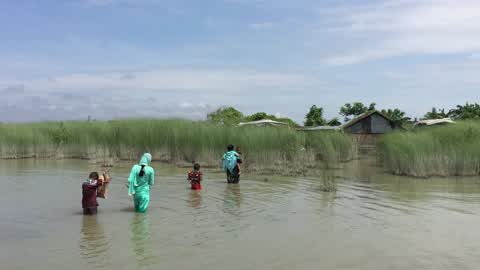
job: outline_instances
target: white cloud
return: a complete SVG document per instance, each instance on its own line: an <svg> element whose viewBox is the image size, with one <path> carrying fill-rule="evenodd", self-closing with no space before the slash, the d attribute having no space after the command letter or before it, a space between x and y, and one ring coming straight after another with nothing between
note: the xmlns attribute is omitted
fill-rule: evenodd
<svg viewBox="0 0 480 270"><path fill-rule="evenodd" d="M302 75L277 72L260 72L253 70L233 70L211 69L161 69L148 71L123 73L116 72L108 73L82 74L74 74L39 80L25 81L24 84L32 89L45 90L98 90L102 89L119 90L127 89L136 90L168 90L221 91L243 91L258 90L269 88L302 87L315 81Z"/></svg>
<svg viewBox="0 0 480 270"><path fill-rule="evenodd" d="M480 2L468 0L461 1L445 0L434 1L430 0L405 0L396 2L389 1L366 7L353 7L346 12L342 11L337 14L341 27L335 27L335 30L358 42L354 43L356 47L345 53L326 59L326 63L336 65L353 64L366 61L404 55L425 54L445 54L470 53L480 50L480 18L479 14Z"/></svg>

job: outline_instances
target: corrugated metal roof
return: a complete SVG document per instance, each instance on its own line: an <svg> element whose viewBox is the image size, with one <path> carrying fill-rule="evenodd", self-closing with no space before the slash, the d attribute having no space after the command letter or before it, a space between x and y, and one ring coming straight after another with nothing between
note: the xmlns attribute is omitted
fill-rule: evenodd
<svg viewBox="0 0 480 270"><path fill-rule="evenodd" d="M382 113L378 111L374 110L376 111L371 111L363 114L356 118L355 118L348 122L342 125L342 128L347 128L354 125L355 124L370 116L374 114L377 114L381 116L391 123L393 126L393 123L391 119Z"/></svg>
<svg viewBox="0 0 480 270"><path fill-rule="evenodd" d="M239 123L239 126L252 125L271 125L275 126L280 125L287 125L286 123L275 121L269 119L265 119L265 120L254 121L250 122L243 122Z"/></svg>
<svg viewBox="0 0 480 270"><path fill-rule="evenodd" d="M317 126L313 127L305 127L300 130L306 131L310 131L323 130L340 130L341 128L341 126Z"/></svg>
<svg viewBox="0 0 480 270"><path fill-rule="evenodd" d="M427 126L439 124L454 123L456 123L450 118L444 118L440 119L428 119L419 121L414 125L425 125Z"/></svg>

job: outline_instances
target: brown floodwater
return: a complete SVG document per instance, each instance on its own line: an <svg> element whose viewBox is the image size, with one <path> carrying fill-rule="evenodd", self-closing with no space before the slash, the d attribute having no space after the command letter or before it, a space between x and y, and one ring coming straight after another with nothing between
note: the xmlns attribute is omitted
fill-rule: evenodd
<svg viewBox="0 0 480 270"><path fill-rule="evenodd" d="M0 255L1 269L186 269L369 269L480 269L480 178L412 179L385 174L368 162L350 163L345 169L335 171L338 189L336 193L321 192L322 181L315 177L272 177L244 175L239 185L227 185L221 174L206 171L203 191L189 191L184 171L154 164L158 173L155 186L151 192L151 205L148 213L144 215L134 214L125 184L129 168L125 166L112 168L113 181L110 187L110 197L105 200L99 199L100 207L98 216L88 217L81 215L81 183L94 168L85 161L71 160L56 161L21 160L17 161L0 161L0 182L2 186L0 216Z"/></svg>

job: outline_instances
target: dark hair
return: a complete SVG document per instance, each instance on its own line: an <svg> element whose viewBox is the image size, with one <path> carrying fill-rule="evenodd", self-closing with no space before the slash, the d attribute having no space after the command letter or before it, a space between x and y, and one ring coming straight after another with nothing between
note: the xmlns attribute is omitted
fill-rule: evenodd
<svg viewBox="0 0 480 270"><path fill-rule="evenodd" d="M99 176L100 175L96 172L91 172L89 176L90 179L93 179L98 180Z"/></svg>
<svg viewBox="0 0 480 270"><path fill-rule="evenodd" d="M142 177L143 177L145 173L144 169L145 165L141 165L141 169L139 173L139 176Z"/></svg>
<svg viewBox="0 0 480 270"><path fill-rule="evenodd" d="M195 171L196 169L197 171L200 170L200 164L199 163L195 163L193 167Z"/></svg>
<svg viewBox="0 0 480 270"><path fill-rule="evenodd" d="M227 146L227 150L229 151L233 151L234 149L234 145L230 144Z"/></svg>
<svg viewBox="0 0 480 270"><path fill-rule="evenodd" d="M241 154L241 150L239 146L237 146L235 150L238 154Z"/></svg>

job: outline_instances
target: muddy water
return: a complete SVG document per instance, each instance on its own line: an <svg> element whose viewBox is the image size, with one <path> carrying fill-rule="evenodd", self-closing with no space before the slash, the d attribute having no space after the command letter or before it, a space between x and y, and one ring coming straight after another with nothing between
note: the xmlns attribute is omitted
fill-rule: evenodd
<svg viewBox="0 0 480 270"><path fill-rule="evenodd" d="M221 175L207 172L203 190L199 193L188 190L184 172L160 167L156 185L153 190L150 210L147 215L137 215L131 211L131 202L123 183L129 168L115 168L112 172L114 178L110 190L110 198L100 201L100 211L97 217L82 217L80 206L81 182L93 167L83 161L0 161L0 181L2 188L0 199L0 269L277 269L478 269L480 262L480 183L478 178L416 180L386 175L368 164L351 164L345 169L337 172L338 191L334 193L323 193L318 178L244 177L239 185L226 185Z"/></svg>

